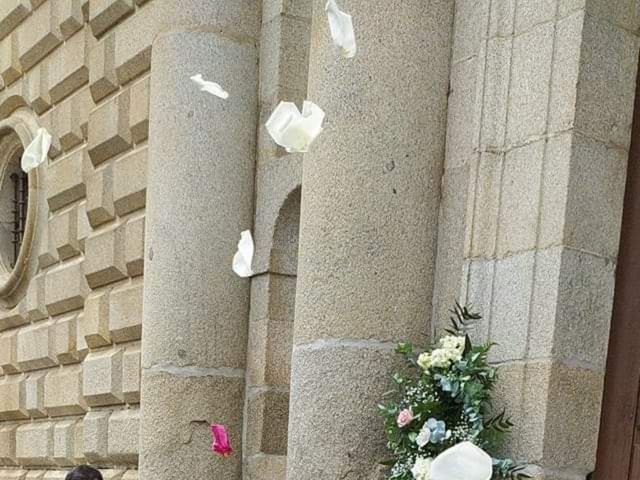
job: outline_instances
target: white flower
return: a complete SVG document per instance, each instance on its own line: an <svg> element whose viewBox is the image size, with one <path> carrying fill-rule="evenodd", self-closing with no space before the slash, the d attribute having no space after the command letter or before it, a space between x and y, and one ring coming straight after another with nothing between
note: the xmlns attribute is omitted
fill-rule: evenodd
<svg viewBox="0 0 640 480"><path fill-rule="evenodd" d="M200 86L200 90L204 91L223 99L228 99L229 95L220 85L216 83L211 81L207 81L203 79L202 74L198 74L189 78L195 83Z"/></svg>
<svg viewBox="0 0 640 480"><path fill-rule="evenodd" d="M436 457L431 466L430 480L489 480L492 478L493 470L491 457L481 449L470 442L462 442L448 449Z"/></svg>
<svg viewBox="0 0 640 480"><path fill-rule="evenodd" d="M24 172L27 173L31 170L37 167L46 161L52 141L52 137L45 128L39 128L35 137L25 150L22 156L21 162L21 166Z"/></svg>
<svg viewBox="0 0 640 480"><path fill-rule="evenodd" d="M454 350L458 351L462 354L465 348L466 338L463 336L455 336L451 335L443 337L440 341L440 346L445 349Z"/></svg>
<svg viewBox="0 0 640 480"><path fill-rule="evenodd" d="M431 474L432 459L422 457L418 457L415 462L413 467L411 471L415 480L430 480L431 478L430 472Z"/></svg>
<svg viewBox="0 0 640 480"><path fill-rule="evenodd" d="M290 153L303 153L308 151L310 145L322 131L322 125L325 115L324 111L314 103L306 100L303 105L302 114L293 102L281 102L272 114L266 124L266 128L273 139L277 144L283 147Z"/></svg>
<svg viewBox="0 0 640 480"><path fill-rule="evenodd" d="M254 273L251 267L254 253L254 245L251 233L249 230L241 232L241 238L238 244L238 250L234 256L232 267L234 272L239 276L243 278L251 277Z"/></svg>
<svg viewBox="0 0 640 480"><path fill-rule="evenodd" d="M424 370L428 370L431 366L432 365L432 361L431 354L427 352L423 352L425 353L420 354L417 361L418 365Z"/></svg>
<svg viewBox="0 0 640 480"><path fill-rule="evenodd" d="M331 34L335 45L340 48L342 56L346 58L353 58L356 54L356 40L351 16L341 11L334 0L328 0L325 9L327 13Z"/></svg>
<svg viewBox="0 0 640 480"><path fill-rule="evenodd" d="M426 422L422 428L417 437L416 438L416 444L421 448L427 445L429 442L431 438L431 429L427 426Z"/></svg>
<svg viewBox="0 0 640 480"><path fill-rule="evenodd" d="M460 361L462 357L461 353L457 350L448 349L440 348L432 351L431 356L431 362L433 367L440 368L445 368L449 366L451 362L455 362Z"/></svg>

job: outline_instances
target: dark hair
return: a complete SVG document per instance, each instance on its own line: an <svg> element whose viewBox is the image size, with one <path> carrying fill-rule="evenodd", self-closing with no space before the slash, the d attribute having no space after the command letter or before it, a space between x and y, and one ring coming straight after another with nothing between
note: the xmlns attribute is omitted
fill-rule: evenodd
<svg viewBox="0 0 640 480"><path fill-rule="evenodd" d="M76 467L72 470L66 475L65 480L104 480L101 474L98 470L87 465L83 465Z"/></svg>

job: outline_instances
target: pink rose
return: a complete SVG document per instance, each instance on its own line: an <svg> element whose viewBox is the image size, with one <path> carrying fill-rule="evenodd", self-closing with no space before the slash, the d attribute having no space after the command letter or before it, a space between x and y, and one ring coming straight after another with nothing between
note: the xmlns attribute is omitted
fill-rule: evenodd
<svg viewBox="0 0 640 480"><path fill-rule="evenodd" d="M411 410L409 409L403 409L399 414L397 418L397 423L398 427L402 428L410 424L413 420L413 414Z"/></svg>
<svg viewBox="0 0 640 480"><path fill-rule="evenodd" d="M211 429L213 440L212 451L215 453L224 457L228 457L233 451L230 445L228 435L224 426L217 424L212 424Z"/></svg>

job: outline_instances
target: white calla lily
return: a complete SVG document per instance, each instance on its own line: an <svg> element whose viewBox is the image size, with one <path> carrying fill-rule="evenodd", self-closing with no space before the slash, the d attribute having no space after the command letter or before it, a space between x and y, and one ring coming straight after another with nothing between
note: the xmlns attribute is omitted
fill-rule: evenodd
<svg viewBox="0 0 640 480"><path fill-rule="evenodd" d="M281 102L272 114L266 124L267 130L275 142L286 149L290 153L303 153L308 151L310 145L322 131L322 125L325 115L324 111L314 103L306 100L303 105L302 114L293 102Z"/></svg>
<svg viewBox="0 0 640 480"><path fill-rule="evenodd" d="M431 464L430 480L491 480L493 473L493 465L492 458L484 451L470 442L462 442L448 449L436 457Z"/></svg>
<svg viewBox="0 0 640 480"><path fill-rule="evenodd" d="M353 58L356 54L357 49L356 44L355 32L354 31L352 17L339 9L335 0L328 0L325 9L326 10L331 34L335 45L340 48L342 56L346 58Z"/></svg>
<svg viewBox="0 0 640 480"><path fill-rule="evenodd" d="M241 237L238 246L238 250L234 256L232 266L234 272L239 276L243 278L253 277L254 273L251 267L255 249L253 239L250 231L246 230L241 233Z"/></svg>
<svg viewBox="0 0 640 480"><path fill-rule="evenodd" d="M21 166L24 172L27 173L42 164L47 160L48 154L52 141L52 137L47 130L43 128L39 128L35 137L25 150L22 156L21 162Z"/></svg>
<svg viewBox="0 0 640 480"><path fill-rule="evenodd" d="M204 91L223 99L228 99L229 95L219 84L211 81L204 80L202 74L198 74L191 77L190 78L193 82L200 86L200 90Z"/></svg>

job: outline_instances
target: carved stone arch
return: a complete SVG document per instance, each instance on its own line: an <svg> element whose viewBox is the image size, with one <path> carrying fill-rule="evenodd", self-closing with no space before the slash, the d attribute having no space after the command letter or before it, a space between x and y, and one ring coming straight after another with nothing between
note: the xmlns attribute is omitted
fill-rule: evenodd
<svg viewBox="0 0 640 480"><path fill-rule="evenodd" d="M272 245L269 263L269 271L290 275L296 275L297 271L297 260L300 216L301 196L301 187L297 185L286 197L280 210L274 227Z"/></svg>
<svg viewBox="0 0 640 480"><path fill-rule="evenodd" d="M10 265L8 261L1 255L2 248L0 244L0 305L5 308L13 308L25 294L30 280L37 271L37 245L39 228L41 223L46 222L46 203L42 186L43 180L43 169L37 168L28 173L28 195L27 208L21 245L14 265ZM22 152L34 138L40 126L35 115L30 109L19 106L14 108L9 116L0 122L0 202L7 201L3 192L8 186L8 176L18 169ZM6 101L0 108L1 111L7 107Z"/></svg>

